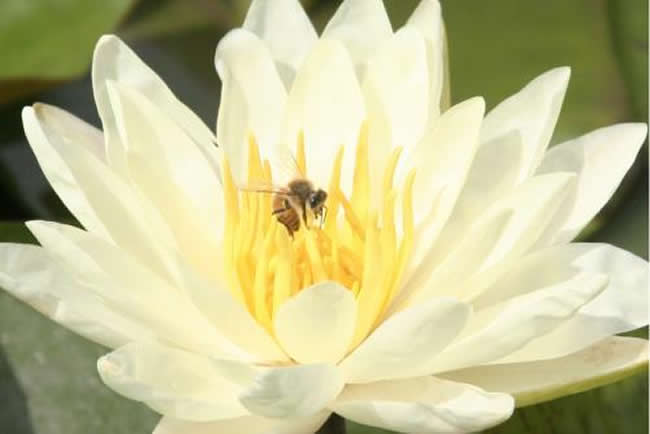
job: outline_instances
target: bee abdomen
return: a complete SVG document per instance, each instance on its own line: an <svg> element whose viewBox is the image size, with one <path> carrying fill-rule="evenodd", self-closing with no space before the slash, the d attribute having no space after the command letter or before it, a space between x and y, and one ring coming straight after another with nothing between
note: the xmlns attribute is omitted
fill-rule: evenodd
<svg viewBox="0 0 650 434"><path fill-rule="evenodd" d="M291 233L299 230L300 226L300 219L297 213L292 209L283 212L277 215L278 221L284 225Z"/></svg>
<svg viewBox="0 0 650 434"><path fill-rule="evenodd" d="M299 230L300 226L300 217L296 211L286 198L280 196L276 196L273 201L273 213L279 222L284 225L291 236L293 236L293 233Z"/></svg>

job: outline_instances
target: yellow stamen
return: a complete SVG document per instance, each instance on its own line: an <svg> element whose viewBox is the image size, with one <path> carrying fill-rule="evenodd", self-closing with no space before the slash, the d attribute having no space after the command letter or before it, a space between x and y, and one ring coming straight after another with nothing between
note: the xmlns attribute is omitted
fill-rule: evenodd
<svg viewBox="0 0 650 434"><path fill-rule="evenodd" d="M338 215L338 210L340 202L339 198L339 194L334 194L333 192L338 193L340 182L342 164L344 153L344 149L342 146L338 152L334 163L331 177L329 187L328 213L332 216ZM335 237L335 233L337 226L337 222L335 218L328 218L325 223L325 230L331 237Z"/></svg>
<svg viewBox="0 0 650 434"><path fill-rule="evenodd" d="M277 312L281 304L291 295L292 289L292 276L291 269L292 255L289 236L286 231L279 230L276 234L279 250L277 257L278 258L277 265L275 272L273 285L273 313Z"/></svg>
<svg viewBox="0 0 650 434"><path fill-rule="evenodd" d="M360 222L365 226L369 203L370 193L368 158L368 125L365 121L361 128L357 146L356 163L353 180L353 189L351 199L356 215L360 217Z"/></svg>
<svg viewBox="0 0 650 434"><path fill-rule="evenodd" d="M398 291L412 250L414 235L412 193L415 172L410 172L401 186L395 185L395 175L401 152L399 148L393 151L384 168L381 185L375 186L370 184L368 154L368 125L364 123L359 133L351 195L347 197L341 188L344 149L340 148L332 165L327 201L328 213L325 223L322 227L313 215L308 216L309 224L305 225L301 218L300 228L291 236L272 214L273 195L247 191L238 191L227 161L223 162L224 194L226 217L224 238L224 257L228 284L233 294L268 332L273 334L273 318L286 300L305 288L323 281L336 281L351 291L358 303L358 320L352 344L353 348L364 340L380 322L383 314ZM262 160L256 140L250 135L248 142L248 170L246 174L250 183L271 182L273 173L269 162ZM301 131L298 137L296 152L296 163L305 176L309 177L307 172L304 135ZM398 235L395 222L396 207L401 207L403 233Z"/></svg>

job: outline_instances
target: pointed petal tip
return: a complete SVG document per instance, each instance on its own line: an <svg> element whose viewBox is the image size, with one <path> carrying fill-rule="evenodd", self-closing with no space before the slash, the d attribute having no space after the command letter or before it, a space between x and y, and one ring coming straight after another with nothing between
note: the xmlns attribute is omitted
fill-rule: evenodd
<svg viewBox="0 0 650 434"><path fill-rule="evenodd" d="M24 122L26 117L33 116L34 116L34 108L38 106L40 104L38 103L33 104L35 105L28 106L24 106L21 112L21 116L23 120L23 124Z"/></svg>
<svg viewBox="0 0 650 434"><path fill-rule="evenodd" d="M114 34L104 34L98 39L95 47L95 51L96 51L100 48L108 46L112 44L124 44L124 43L119 37Z"/></svg>
<svg viewBox="0 0 650 434"><path fill-rule="evenodd" d="M481 112L481 116L483 116L485 112L486 107L486 103L484 97L480 96L477 96L470 99L475 106L477 111Z"/></svg>
<svg viewBox="0 0 650 434"><path fill-rule="evenodd" d="M558 85L562 85L567 86L570 79L572 70L570 66L560 66L547 71L538 77L540 79L546 79L555 83Z"/></svg>
<svg viewBox="0 0 650 434"><path fill-rule="evenodd" d="M114 352L105 355L101 357L97 360L97 370L101 378L105 383L107 377L114 379L123 375L125 370L125 364L122 356Z"/></svg>
<svg viewBox="0 0 650 434"><path fill-rule="evenodd" d="M463 101L451 107L445 114L446 116L450 116L457 112L461 112L465 116L475 119L479 120L483 118L485 114L486 104L484 98L480 96L476 96Z"/></svg>
<svg viewBox="0 0 650 434"><path fill-rule="evenodd" d="M643 122L637 122L633 123L624 123L620 125L631 130L633 135L638 136L640 141L644 141L647 137L648 129L648 124Z"/></svg>
<svg viewBox="0 0 650 434"><path fill-rule="evenodd" d="M103 34L97 41L93 53L93 66L99 57L104 55L104 53L113 51L117 50L121 46L127 45L117 36L113 34Z"/></svg>

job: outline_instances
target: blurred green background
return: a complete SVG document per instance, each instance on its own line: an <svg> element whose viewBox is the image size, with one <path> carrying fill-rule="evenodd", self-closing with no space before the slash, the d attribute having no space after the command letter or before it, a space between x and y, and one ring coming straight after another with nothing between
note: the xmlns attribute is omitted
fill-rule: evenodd
<svg viewBox="0 0 650 434"><path fill-rule="evenodd" d="M1 0L0 9L0 241L33 241L20 222L29 219L72 220L46 183L25 140L20 120L20 108L37 100L58 105L92 123L98 124L88 73L94 43L102 33L117 33L210 125L214 125L219 97L219 83L212 64L216 42L227 30L240 24L248 5L248 0L110 0L99 2L80 0ZM474 95L485 96L489 108L545 70L562 65L572 66L572 78L553 144L597 128L621 121L648 121L648 2L644 0L441 0L448 33L452 101L457 102ZM0 433L23 434L150 433L158 417L141 404L124 400L101 385L95 370L95 360L104 350L60 328L5 294L0 292ZM648 433L648 371L613 385L517 411L511 420L489 432L494 433L586 433ZM648 158L647 144L610 204L580 236L584 239L611 243L648 258ZM320 30L340 1L306 0L302 2ZM403 23L418 2L414 0L385 0L394 27ZM347 431L355 434L381 432L350 423ZM647 337L647 329L634 334Z"/></svg>

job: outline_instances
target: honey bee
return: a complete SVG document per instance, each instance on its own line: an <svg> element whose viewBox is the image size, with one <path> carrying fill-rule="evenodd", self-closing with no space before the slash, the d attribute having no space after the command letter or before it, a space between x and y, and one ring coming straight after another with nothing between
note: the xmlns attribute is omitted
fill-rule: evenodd
<svg viewBox="0 0 650 434"><path fill-rule="evenodd" d="M328 196L327 192L317 187L302 174L292 156L282 164L277 163L276 169L284 169L285 179L290 179L284 186L271 185L263 182L256 187L252 186L243 187L242 190L246 191L272 194L272 214L287 230L291 236L300 229L301 223L309 229L310 216L320 221L320 226L324 223L327 213L326 201Z"/></svg>
<svg viewBox="0 0 650 434"><path fill-rule="evenodd" d="M288 230L290 237L295 232L299 230L301 223L301 218L306 228L309 228L308 217L308 210L312 213L315 218L320 219L321 226L326 218L327 209L325 202L327 198L327 192L321 189L315 189L312 183L308 180L299 178L289 182L286 188L278 189L273 192L272 209L272 213L277 219Z"/></svg>

